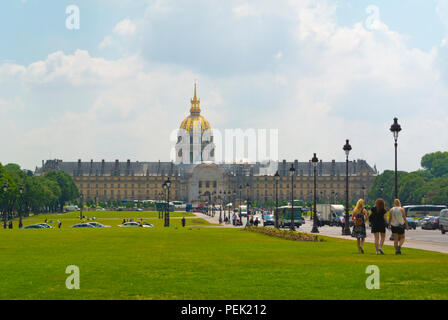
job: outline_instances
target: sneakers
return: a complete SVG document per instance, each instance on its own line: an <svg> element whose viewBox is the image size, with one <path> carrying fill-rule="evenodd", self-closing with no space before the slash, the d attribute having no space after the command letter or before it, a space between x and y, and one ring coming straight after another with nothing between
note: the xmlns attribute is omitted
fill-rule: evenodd
<svg viewBox="0 0 448 320"><path fill-rule="evenodd" d="M383 256L384 254L384 252L382 248L380 248L379 251Z"/></svg>
<svg viewBox="0 0 448 320"><path fill-rule="evenodd" d="M401 255L401 246L398 246L397 250L396 251L396 255Z"/></svg>
<svg viewBox="0 0 448 320"><path fill-rule="evenodd" d="M364 251L362 247L360 247L360 250L361 254L364 254Z"/></svg>

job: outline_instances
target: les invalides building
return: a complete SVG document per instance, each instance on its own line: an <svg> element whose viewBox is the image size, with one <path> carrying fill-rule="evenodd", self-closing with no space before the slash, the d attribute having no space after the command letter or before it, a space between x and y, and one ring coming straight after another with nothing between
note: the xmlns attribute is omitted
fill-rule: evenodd
<svg viewBox="0 0 448 320"><path fill-rule="evenodd" d="M41 175L51 170L63 170L72 176L84 200L102 201L113 200L157 200L162 199L163 190L162 185L169 178L171 182L171 199L185 201L208 200L216 203L220 201L237 201L241 197L244 201L249 195L250 201L263 202L275 199L275 171L272 173L272 163L215 163L215 146L210 124L201 114L200 101L197 97L195 84L194 96L191 100L190 115L181 123L177 143L175 147L176 161L171 162L109 161L89 161L65 162L61 160L52 160L42 161L42 167L36 169L35 175ZM313 167L310 161L304 162L283 160L275 164L280 176L278 184L278 200L291 200L291 185L290 168L294 166L294 199L312 201L313 197ZM318 188L317 199L329 202L335 202L345 199L345 179L346 163L333 161L326 162L320 161L317 166L317 182ZM372 168L365 160L349 161L349 176L350 182L349 199L356 199L364 196L370 188L377 173L376 168ZM247 196L247 185L251 186Z"/></svg>

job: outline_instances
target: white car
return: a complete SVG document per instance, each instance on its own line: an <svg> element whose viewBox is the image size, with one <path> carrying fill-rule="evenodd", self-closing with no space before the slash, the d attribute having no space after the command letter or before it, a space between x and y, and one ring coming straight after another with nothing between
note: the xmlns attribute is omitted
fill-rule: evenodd
<svg viewBox="0 0 448 320"><path fill-rule="evenodd" d="M120 227L153 227L155 226L146 222L143 222L142 226L140 223L141 222L127 222L125 223L117 226Z"/></svg>
<svg viewBox="0 0 448 320"><path fill-rule="evenodd" d="M109 227L111 226L100 224L102 223L94 222L89 222L87 223L95 227Z"/></svg>

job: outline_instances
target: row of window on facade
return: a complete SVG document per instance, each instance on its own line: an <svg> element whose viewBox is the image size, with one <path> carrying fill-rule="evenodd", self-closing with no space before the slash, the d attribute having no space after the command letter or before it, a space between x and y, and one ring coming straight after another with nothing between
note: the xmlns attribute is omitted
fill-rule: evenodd
<svg viewBox="0 0 448 320"><path fill-rule="evenodd" d="M105 189L102 195L106 196L109 194L110 196L114 196L115 195L114 190L110 190L108 193ZM130 196L134 197L135 196L135 192L132 190L129 195L127 191L126 189L123 194L126 198L126 196L130 195ZM158 199L161 195L160 192L154 191L152 194L153 195L154 199ZM89 189L85 192L80 192L83 194L87 195L87 197L90 197L92 195ZM120 191L121 190L117 190L116 196L121 196L122 194ZM151 195L151 193L148 189L146 192L146 196L148 197ZM93 194L98 197L101 194L97 191ZM141 193L143 192L139 192L139 195L143 194ZM177 196L177 191L176 194Z"/></svg>
<svg viewBox="0 0 448 320"><path fill-rule="evenodd" d="M199 188L202 188L204 185L206 188L210 188L210 186L213 186L213 188L217 188L217 182L215 181L208 181L202 182L204 181L199 181Z"/></svg>
<svg viewBox="0 0 448 320"><path fill-rule="evenodd" d="M155 184L150 187L150 184L146 184L146 188L162 188L162 185L159 186ZM141 184L137 184L137 188L139 189L143 187ZM117 184L116 186L119 190L121 188L121 184ZM131 183L130 188L134 189L136 185L132 184ZM91 186L90 184L86 184L85 186L86 188L90 188ZM84 188L84 184L79 184L80 189L81 188ZM110 188L115 188L115 186L114 184L110 184ZM125 184L123 186L124 189L128 188L128 186L129 185ZM97 189L99 188L99 184L95 184L95 188ZM104 184L103 188L108 188L108 184Z"/></svg>

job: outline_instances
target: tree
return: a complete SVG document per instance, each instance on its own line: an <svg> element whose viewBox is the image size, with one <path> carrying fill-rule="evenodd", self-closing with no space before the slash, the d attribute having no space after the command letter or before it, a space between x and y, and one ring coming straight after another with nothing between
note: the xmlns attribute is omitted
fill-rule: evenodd
<svg viewBox="0 0 448 320"><path fill-rule="evenodd" d="M421 164L422 167L430 172L433 176L437 177L441 177L445 175L448 175L448 152L437 152L433 153L427 154L422 157Z"/></svg>
<svg viewBox="0 0 448 320"><path fill-rule="evenodd" d="M56 182L59 186L61 192L58 199L59 210L62 212L63 211L63 207L66 202L71 201L79 197L79 193L77 188L71 176L64 171L60 171L52 170L45 174L45 178Z"/></svg>

